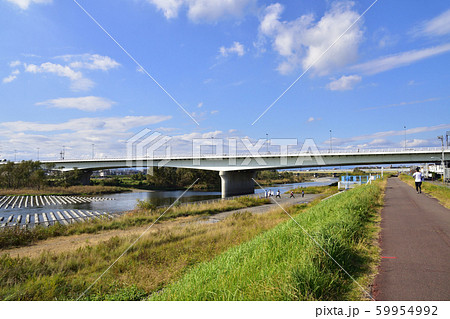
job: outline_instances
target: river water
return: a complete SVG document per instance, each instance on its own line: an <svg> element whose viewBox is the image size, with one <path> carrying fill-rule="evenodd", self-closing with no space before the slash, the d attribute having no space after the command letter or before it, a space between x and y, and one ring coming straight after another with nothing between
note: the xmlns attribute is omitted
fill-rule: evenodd
<svg viewBox="0 0 450 319"><path fill-rule="evenodd" d="M10 215L30 215L46 213L64 210L73 210L92 211L116 213L131 210L135 208L138 200L148 200L156 206L169 205L174 202L177 198L183 194L183 190L175 191L141 191L95 196L102 198L110 198L115 200L96 201L84 203L59 205L54 205L42 207L34 207L7 209L0 209L0 217L3 216L5 220ZM299 187L318 186L328 185L337 181L337 178L323 178L310 182L276 185L265 188L271 190L275 193L279 190L283 193L293 188ZM220 192L192 191L187 191L184 196L180 198L180 202L193 202L218 198L222 197ZM256 188L255 193L260 193L265 191Z"/></svg>

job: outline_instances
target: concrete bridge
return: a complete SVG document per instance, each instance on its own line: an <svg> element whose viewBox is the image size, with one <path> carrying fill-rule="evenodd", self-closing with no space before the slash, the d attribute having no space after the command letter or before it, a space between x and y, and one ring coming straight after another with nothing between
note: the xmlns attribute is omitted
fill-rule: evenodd
<svg viewBox="0 0 450 319"><path fill-rule="evenodd" d="M450 150L443 151L439 148L423 148L411 150L398 149L376 150L345 150L329 152L321 151L281 154L262 154L216 155L186 156L154 157L124 158L82 159L47 161L41 161L43 165L48 164L55 165L55 169L66 171L76 169L84 171L82 182L87 184L93 171L107 169L134 167L167 167L199 169L218 171L222 182L222 197L245 194L254 192L254 183L253 178L257 170L276 169L284 169L316 167L359 165L395 164L418 163L440 163L444 152L446 158L450 158Z"/></svg>

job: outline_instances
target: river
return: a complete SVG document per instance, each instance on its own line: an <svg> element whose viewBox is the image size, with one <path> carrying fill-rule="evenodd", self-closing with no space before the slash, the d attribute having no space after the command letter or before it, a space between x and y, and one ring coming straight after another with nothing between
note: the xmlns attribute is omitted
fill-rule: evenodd
<svg viewBox="0 0 450 319"><path fill-rule="evenodd" d="M177 198L183 194L183 190L175 191L138 191L123 193L95 196L101 198L109 198L114 200L95 201L84 203L45 206L43 207L34 207L7 209L0 209L0 218L3 217L3 224L10 215L23 215L24 217L28 214L32 215L67 210L65 211L73 210L105 212L116 213L134 209L138 200L148 200L156 206L169 205L174 202ZM275 185L266 188L273 190L275 194L278 189L282 193L296 187L321 186L328 185L337 181L337 178L321 178L311 182L309 182ZM180 199L181 202L193 202L218 198L222 197L220 192L195 191L187 191ZM260 193L264 191L256 188L255 193Z"/></svg>

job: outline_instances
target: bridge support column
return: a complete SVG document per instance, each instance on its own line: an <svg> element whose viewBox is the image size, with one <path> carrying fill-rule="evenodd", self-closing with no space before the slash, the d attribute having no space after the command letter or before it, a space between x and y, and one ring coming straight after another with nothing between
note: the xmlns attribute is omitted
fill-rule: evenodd
<svg viewBox="0 0 450 319"><path fill-rule="evenodd" d="M221 186L222 198L238 195L250 194L254 194L254 183L253 179L257 172L253 171L245 170L247 171L220 171L219 174L221 178Z"/></svg>
<svg viewBox="0 0 450 319"><path fill-rule="evenodd" d="M83 170L81 174L80 181L82 185L90 185L90 179L93 172L89 170Z"/></svg>

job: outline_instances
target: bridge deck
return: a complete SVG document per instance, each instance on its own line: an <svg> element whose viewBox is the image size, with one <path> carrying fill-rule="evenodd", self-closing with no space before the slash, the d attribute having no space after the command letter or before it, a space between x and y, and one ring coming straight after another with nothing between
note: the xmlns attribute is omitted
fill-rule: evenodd
<svg viewBox="0 0 450 319"><path fill-rule="evenodd" d="M450 210L440 205L438 201L423 194L417 194L413 188L402 182L397 178L390 178L387 185L385 201L385 206L381 214L382 218L381 227L381 240L382 256L380 272L375 281L375 299L380 300L450 300Z"/></svg>

